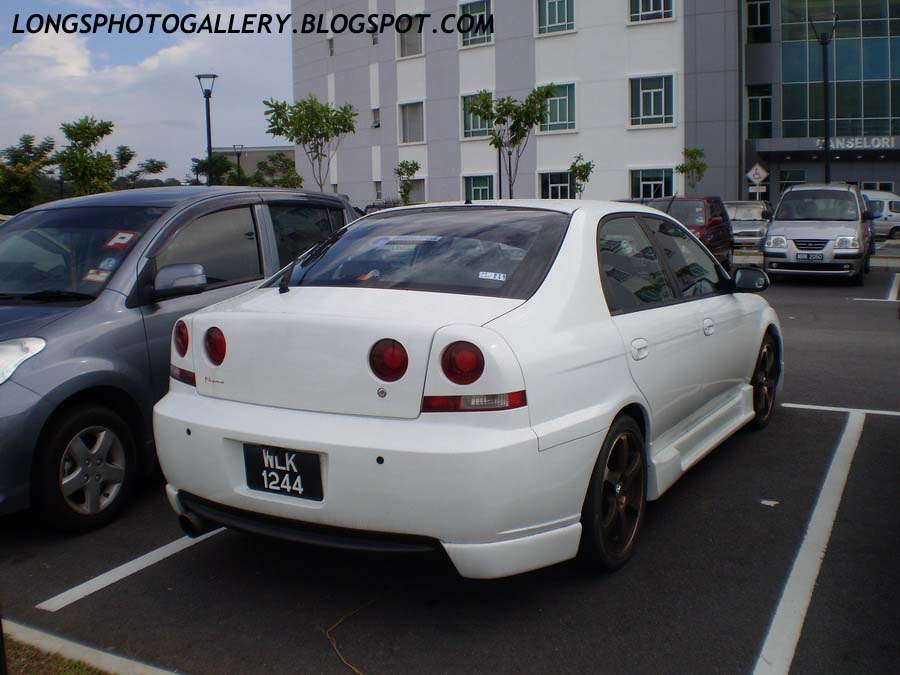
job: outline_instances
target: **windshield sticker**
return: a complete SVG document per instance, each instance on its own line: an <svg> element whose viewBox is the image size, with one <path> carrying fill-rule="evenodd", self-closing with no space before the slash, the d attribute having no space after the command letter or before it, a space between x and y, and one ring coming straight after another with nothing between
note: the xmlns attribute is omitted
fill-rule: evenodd
<svg viewBox="0 0 900 675"><path fill-rule="evenodd" d="M84 276L81 281L90 282L103 282L107 280L110 276L110 272L98 269L90 269Z"/></svg>
<svg viewBox="0 0 900 675"><path fill-rule="evenodd" d="M104 270L110 271L115 269L118 264L118 260L115 258L104 258L99 265L99 269Z"/></svg>
<svg viewBox="0 0 900 675"><path fill-rule="evenodd" d="M118 231L104 244L104 248L113 249L125 249L139 234L138 232L128 231Z"/></svg>
<svg viewBox="0 0 900 675"><path fill-rule="evenodd" d="M503 282L507 280L507 274L503 273L491 272L487 272L483 271L479 273L479 279Z"/></svg>

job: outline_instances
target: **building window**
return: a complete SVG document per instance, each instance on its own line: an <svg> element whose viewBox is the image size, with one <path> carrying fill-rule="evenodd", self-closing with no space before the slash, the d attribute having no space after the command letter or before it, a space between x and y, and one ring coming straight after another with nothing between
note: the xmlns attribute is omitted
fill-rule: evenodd
<svg viewBox="0 0 900 675"><path fill-rule="evenodd" d="M335 51L334 42L334 38L328 38L327 41L329 56L334 56Z"/></svg>
<svg viewBox="0 0 900 675"><path fill-rule="evenodd" d="M416 27L414 21L414 27L404 33L398 33L398 54L399 58L404 58L418 56L423 54L423 43L422 34L415 29Z"/></svg>
<svg viewBox="0 0 900 675"><path fill-rule="evenodd" d="M382 181L374 181L374 198L376 202L384 200L383 199Z"/></svg>
<svg viewBox="0 0 900 675"><path fill-rule="evenodd" d="M564 172L558 172L544 173L540 174L541 194L541 199L569 199L574 198L575 192L574 179L569 171Z"/></svg>
<svg viewBox="0 0 900 675"><path fill-rule="evenodd" d="M634 78L630 80L631 94L631 125L642 125L670 124L674 122L673 107L673 76L657 76L653 77Z"/></svg>
<svg viewBox="0 0 900 675"><path fill-rule="evenodd" d="M750 139L771 138L772 134L772 118L771 114L772 100L772 89L771 84L748 86L749 118L748 135Z"/></svg>
<svg viewBox="0 0 900 675"><path fill-rule="evenodd" d="M409 143L419 143L424 142L425 138L424 127L424 104L420 102L400 105L400 142L404 144Z"/></svg>
<svg viewBox="0 0 900 675"><path fill-rule="evenodd" d="M779 184L780 192L782 193L789 187L793 185L801 184L806 182L806 170L781 170L779 173Z"/></svg>
<svg viewBox="0 0 900 675"><path fill-rule="evenodd" d="M491 0L480 0L476 2L468 2L460 5L459 15L469 15L473 17L474 22L470 31L465 32L461 32L461 42L462 46L471 46L491 43L493 40L493 25L487 22L492 15L492 11Z"/></svg>
<svg viewBox="0 0 900 675"><path fill-rule="evenodd" d="M493 176L489 175L482 176L469 176L464 178L465 190L465 199L473 201L488 200L494 200Z"/></svg>
<svg viewBox="0 0 900 675"><path fill-rule="evenodd" d="M337 183L332 183L331 188L332 186L332 192L337 195L339 188Z"/></svg>
<svg viewBox="0 0 900 675"><path fill-rule="evenodd" d="M747 23L747 41L750 43L767 43L771 42L771 9L770 0L748 0L747 5L748 16Z"/></svg>
<svg viewBox="0 0 900 675"><path fill-rule="evenodd" d="M647 199L663 197L669 197L674 195L674 169L641 169L630 171L631 191L631 197L635 199Z"/></svg>
<svg viewBox="0 0 900 675"><path fill-rule="evenodd" d="M380 128L381 123L380 120L380 108L373 108L372 111L372 128Z"/></svg>
<svg viewBox="0 0 900 675"><path fill-rule="evenodd" d="M479 116L472 113L468 110L470 102L474 99L476 95L467 95L462 97L463 135L464 138L482 137L487 136L493 127L488 120L485 120Z"/></svg>
<svg viewBox="0 0 900 675"><path fill-rule="evenodd" d="M888 182L880 181L862 181L862 190L878 191L889 192L893 193L894 189L894 182L890 181Z"/></svg>
<svg viewBox="0 0 900 675"><path fill-rule="evenodd" d="M657 20L665 18L670 18L673 16L672 9L672 0L630 0L630 21L635 22Z"/></svg>
<svg viewBox="0 0 900 675"><path fill-rule="evenodd" d="M552 97L547 102L545 120L540 126L541 131L553 131L576 129L575 84L567 84L556 86Z"/></svg>
<svg viewBox="0 0 900 675"><path fill-rule="evenodd" d="M410 194L410 203L413 204L422 203L426 202L425 179L416 179L411 181L412 187Z"/></svg>
<svg viewBox="0 0 900 675"><path fill-rule="evenodd" d="M538 30L539 34L544 34L569 30L573 30L575 26L574 15L574 0L538 0Z"/></svg>

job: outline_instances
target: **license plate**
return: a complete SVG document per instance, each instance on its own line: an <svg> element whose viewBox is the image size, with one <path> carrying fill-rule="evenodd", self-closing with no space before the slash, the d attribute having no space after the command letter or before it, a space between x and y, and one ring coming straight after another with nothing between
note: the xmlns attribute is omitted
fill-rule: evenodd
<svg viewBox="0 0 900 675"><path fill-rule="evenodd" d="M796 253L796 260L815 261L824 261L824 253Z"/></svg>
<svg viewBox="0 0 900 675"><path fill-rule="evenodd" d="M316 501L323 501L320 459L319 454L245 443L243 447L247 485L251 489Z"/></svg>

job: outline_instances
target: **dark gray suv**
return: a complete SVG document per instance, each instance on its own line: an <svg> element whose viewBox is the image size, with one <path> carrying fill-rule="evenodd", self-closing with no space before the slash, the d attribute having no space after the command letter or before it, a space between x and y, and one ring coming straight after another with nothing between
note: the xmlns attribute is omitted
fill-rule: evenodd
<svg viewBox="0 0 900 675"><path fill-rule="evenodd" d="M186 187L132 190L54 202L26 211L4 224L0 232L0 515L34 505L49 523L75 532L104 525L115 517L142 474L156 466L151 422L153 404L167 392L173 326L177 318L255 287L325 237L356 218L347 201L335 195L298 191L221 187Z"/></svg>

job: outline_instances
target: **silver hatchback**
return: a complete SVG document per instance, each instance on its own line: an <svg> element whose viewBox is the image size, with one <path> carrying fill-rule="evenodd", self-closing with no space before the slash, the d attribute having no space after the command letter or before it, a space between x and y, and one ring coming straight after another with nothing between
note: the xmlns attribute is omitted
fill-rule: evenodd
<svg viewBox="0 0 900 675"><path fill-rule="evenodd" d="M783 275L825 275L848 277L855 285L862 285L869 268L870 242L871 236L867 221L871 219L871 214L866 211L863 198L857 187L842 183L806 184L791 186L783 194L775 212L766 214L771 220L763 249L765 269L774 281Z"/></svg>

